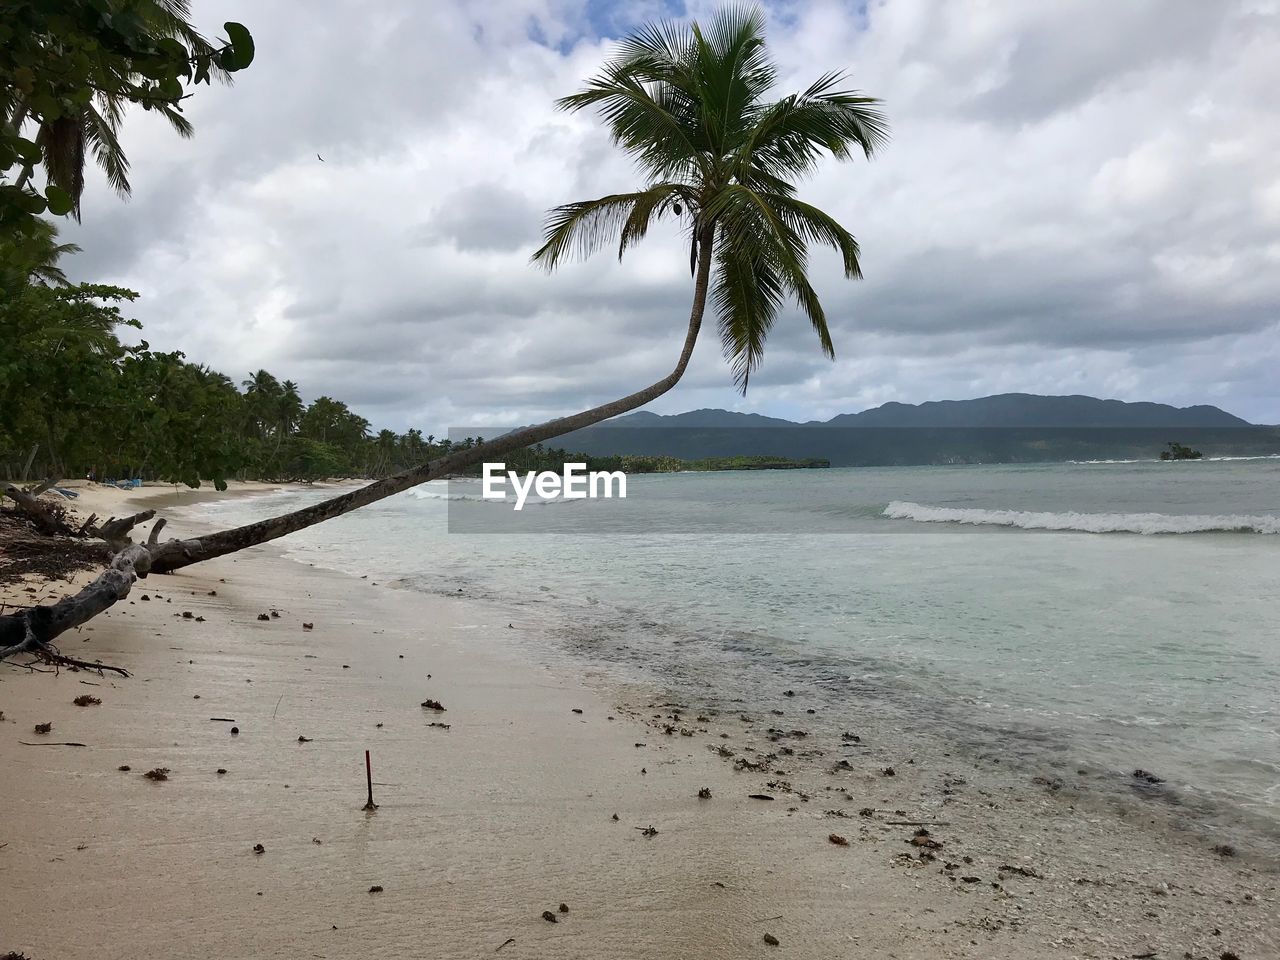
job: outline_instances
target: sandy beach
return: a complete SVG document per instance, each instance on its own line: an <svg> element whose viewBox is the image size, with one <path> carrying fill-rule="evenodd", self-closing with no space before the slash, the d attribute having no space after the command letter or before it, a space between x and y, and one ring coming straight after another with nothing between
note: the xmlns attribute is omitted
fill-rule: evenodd
<svg viewBox="0 0 1280 960"><path fill-rule="evenodd" d="M0 809L0 947L34 959L94 957L318 957L809 958L1280 958L1276 873L1243 850L1227 857L1165 827L1161 815L1126 816L1082 802L1050 784L996 791L981 770L949 757L888 757L873 743L839 767L840 745L806 741L803 690L783 716L745 704L731 714L671 701L665 691L544 664L519 643L520 628L480 601L428 596L288 560L270 545L138 583L127 600L62 642L64 651L125 667L130 677L0 666ZM212 493L82 488L74 509L83 515L159 506L178 536L199 532L181 508ZM364 750L371 751L377 812L365 812ZM22 585L6 588L5 603L28 603ZM80 707L72 699L87 693L102 703ZM163 782L143 774L167 768Z"/></svg>

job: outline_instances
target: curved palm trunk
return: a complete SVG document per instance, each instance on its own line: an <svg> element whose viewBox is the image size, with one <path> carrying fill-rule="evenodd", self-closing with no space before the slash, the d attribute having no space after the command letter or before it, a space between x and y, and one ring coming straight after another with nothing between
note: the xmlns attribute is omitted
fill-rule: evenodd
<svg viewBox="0 0 1280 960"><path fill-rule="evenodd" d="M448 475L475 464L634 410L669 391L683 376L696 342L706 306L713 239L709 229L699 241L699 257L693 300L685 343L675 368L666 377L641 390L614 401L574 414L518 430L410 469L300 510L190 541L168 541L152 551L151 571L163 573L272 540L352 511L428 481Z"/></svg>
<svg viewBox="0 0 1280 960"><path fill-rule="evenodd" d="M633 410L671 390L684 374L697 340L707 300L714 235L714 226L704 228L698 242L698 258L693 300L685 341L675 368L664 378L623 398L575 414L531 426L456 452L297 511L195 539L154 542L156 532L146 547L120 545L128 563L103 575L110 583L95 581L78 594L46 607L36 607L0 618L0 659L18 652L37 651L65 630L78 626L127 595L133 579L128 574L164 573L273 540L347 513L433 479L444 477L461 469Z"/></svg>

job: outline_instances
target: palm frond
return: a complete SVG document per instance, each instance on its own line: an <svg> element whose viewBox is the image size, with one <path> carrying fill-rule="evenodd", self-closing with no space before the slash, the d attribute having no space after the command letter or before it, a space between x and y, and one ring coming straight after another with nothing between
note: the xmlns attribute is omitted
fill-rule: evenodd
<svg viewBox="0 0 1280 960"><path fill-rule="evenodd" d="M803 93L783 98L762 111L749 138L745 140L735 156L735 172L744 177L752 167L781 176L794 176L808 174L825 152L840 160L850 159L854 150L859 148L868 160L889 139L887 122L877 105L881 102L857 91L838 88L847 79L843 73L829 73L822 76Z"/></svg>
<svg viewBox="0 0 1280 960"><path fill-rule="evenodd" d="M729 6L716 13L706 31L696 21L691 27L695 40L695 73L705 129L712 149L718 155L726 154L748 127L757 102L775 80L777 70L767 56L764 38L764 16L759 7Z"/></svg>
<svg viewBox="0 0 1280 960"><path fill-rule="evenodd" d="M0 242L0 263L14 267L25 273L30 281L50 286L68 286L68 279L57 262L64 256L80 252L80 246L74 243L57 243L58 231L55 224L43 218L36 218L25 235L16 233Z"/></svg>
<svg viewBox="0 0 1280 960"><path fill-rule="evenodd" d="M630 213L621 228L618 255L621 260L627 248L644 238L654 218L675 210L676 205L682 203L692 211L696 199L684 184L665 182L651 186L638 195Z"/></svg>
<svg viewBox="0 0 1280 960"><path fill-rule="evenodd" d="M176 107L169 104L164 104L157 109L165 118L173 129L184 139L191 138L194 133L194 127L190 122Z"/></svg>
<svg viewBox="0 0 1280 960"><path fill-rule="evenodd" d="M607 64L607 72L632 74L645 81L679 82L679 77L687 78L694 53L690 35L684 26L672 21L661 21L642 27L635 33L619 42L615 55Z"/></svg>
<svg viewBox="0 0 1280 960"><path fill-rule="evenodd" d="M127 197L132 190L128 179L129 163L117 137L122 112L117 104L109 102L101 109L87 108L83 115L85 136L97 162L104 172L111 187L122 196Z"/></svg>
<svg viewBox="0 0 1280 960"><path fill-rule="evenodd" d="M818 208L797 199L790 195L769 193L765 195L766 201L777 214L790 228L807 242L825 244L840 253L845 276L851 279L861 279L860 248L854 236L835 219Z"/></svg>
<svg viewBox="0 0 1280 960"><path fill-rule="evenodd" d="M782 281L759 247L747 234L723 239L715 254L716 266L712 296L723 352L730 365L734 382L743 394L747 390L750 376L759 366L763 358L765 343L785 297Z"/></svg>
<svg viewBox="0 0 1280 960"><path fill-rule="evenodd" d="M697 114L686 95L671 84L657 84L652 91L634 76L620 72L590 80L584 90L557 100L558 108L572 113L593 107L610 128L613 142L629 153L655 178L664 179L708 173L703 155L697 146L698 129L690 120Z"/></svg>
<svg viewBox="0 0 1280 960"><path fill-rule="evenodd" d="M85 135L82 110L79 115L57 117L42 124L35 139L42 151L42 159L48 180L68 193L74 202L72 212L78 221L80 214L80 200L84 185Z"/></svg>
<svg viewBox="0 0 1280 960"><path fill-rule="evenodd" d="M42 264L32 268L29 278L46 286L64 286L69 285L69 281L64 271L58 266L51 264Z"/></svg>
<svg viewBox="0 0 1280 960"><path fill-rule="evenodd" d="M562 262L575 256L585 259L620 232L626 223L634 207L647 195L643 192L610 195L593 200L570 203L554 208L548 215L544 233L544 243L531 257L550 271Z"/></svg>
<svg viewBox="0 0 1280 960"><path fill-rule="evenodd" d="M54 244L43 252L43 259L35 264L31 271L31 277L48 286L69 286L70 282L61 267L57 265L57 260L66 255L81 252L82 248L74 243Z"/></svg>
<svg viewBox="0 0 1280 960"><path fill-rule="evenodd" d="M784 215L774 204L770 196L761 194L742 184L732 184L720 192L710 206L722 227L724 242L733 245L751 245L756 248L759 261L767 266L809 319L818 337L825 356L834 359L835 352L822 305L808 278L808 257L805 237L793 225L795 214Z"/></svg>

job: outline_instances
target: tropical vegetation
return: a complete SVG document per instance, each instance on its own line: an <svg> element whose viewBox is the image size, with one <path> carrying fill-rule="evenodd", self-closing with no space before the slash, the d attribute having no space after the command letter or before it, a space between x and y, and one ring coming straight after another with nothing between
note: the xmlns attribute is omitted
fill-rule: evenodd
<svg viewBox="0 0 1280 960"><path fill-rule="evenodd" d="M1200 459L1204 456L1202 452L1191 447L1175 441L1171 441L1166 444L1168 449L1161 451L1160 456L1160 460L1181 460Z"/></svg>
<svg viewBox="0 0 1280 960"><path fill-rule="evenodd" d="M131 104L161 114L180 136L190 136L193 128L183 113L183 102L197 84L223 80L252 63L255 48L249 31L238 22L225 23L226 40L210 41L191 26L189 0L5 0L0 25L0 235L27 235L39 229L36 218L44 213L79 216L86 160L91 154L117 193L129 194L129 163L117 136L127 107Z"/></svg>
<svg viewBox="0 0 1280 960"><path fill-rule="evenodd" d="M372 434L369 422L340 401L324 395L304 404L298 384L258 369L240 382L176 353L156 351L145 341L131 345L120 340L119 329L141 327L121 311L137 294L123 288L93 284L68 284L58 262L69 246L56 243L56 231L48 224L37 233L44 239L35 258L31 243L17 248L0 243L0 330L0 469L0 477L93 475L103 479L142 478L188 483L235 478L290 480L338 476L385 476L451 450L455 445L412 429L400 435L387 429ZM457 445L475 446L475 438Z"/></svg>

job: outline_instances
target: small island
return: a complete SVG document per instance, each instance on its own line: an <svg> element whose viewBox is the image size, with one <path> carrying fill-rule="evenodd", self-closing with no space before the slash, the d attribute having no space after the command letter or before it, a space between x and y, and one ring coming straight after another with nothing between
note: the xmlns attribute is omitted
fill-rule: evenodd
<svg viewBox="0 0 1280 960"><path fill-rule="evenodd" d="M511 453L506 460L507 467L521 471L538 470L562 471L566 463L582 463L588 471L622 471L628 474L643 474L693 472L821 469L830 467L830 460L820 458L804 458L796 459L770 455L711 457L692 460L663 455L594 455L538 445ZM458 472L455 476L480 476L480 464Z"/></svg>
<svg viewBox="0 0 1280 960"><path fill-rule="evenodd" d="M1169 449L1161 452L1160 457L1161 461L1178 460L1192 460L1201 459L1203 456L1202 452L1177 442L1169 442L1167 445Z"/></svg>
<svg viewBox="0 0 1280 960"><path fill-rule="evenodd" d="M687 471L779 470L813 469L830 468L830 460L815 458L794 459L765 455L763 456L748 456L716 457L686 461L676 460L675 464L665 465L652 472L666 472L670 470ZM641 469L635 472L647 472Z"/></svg>

